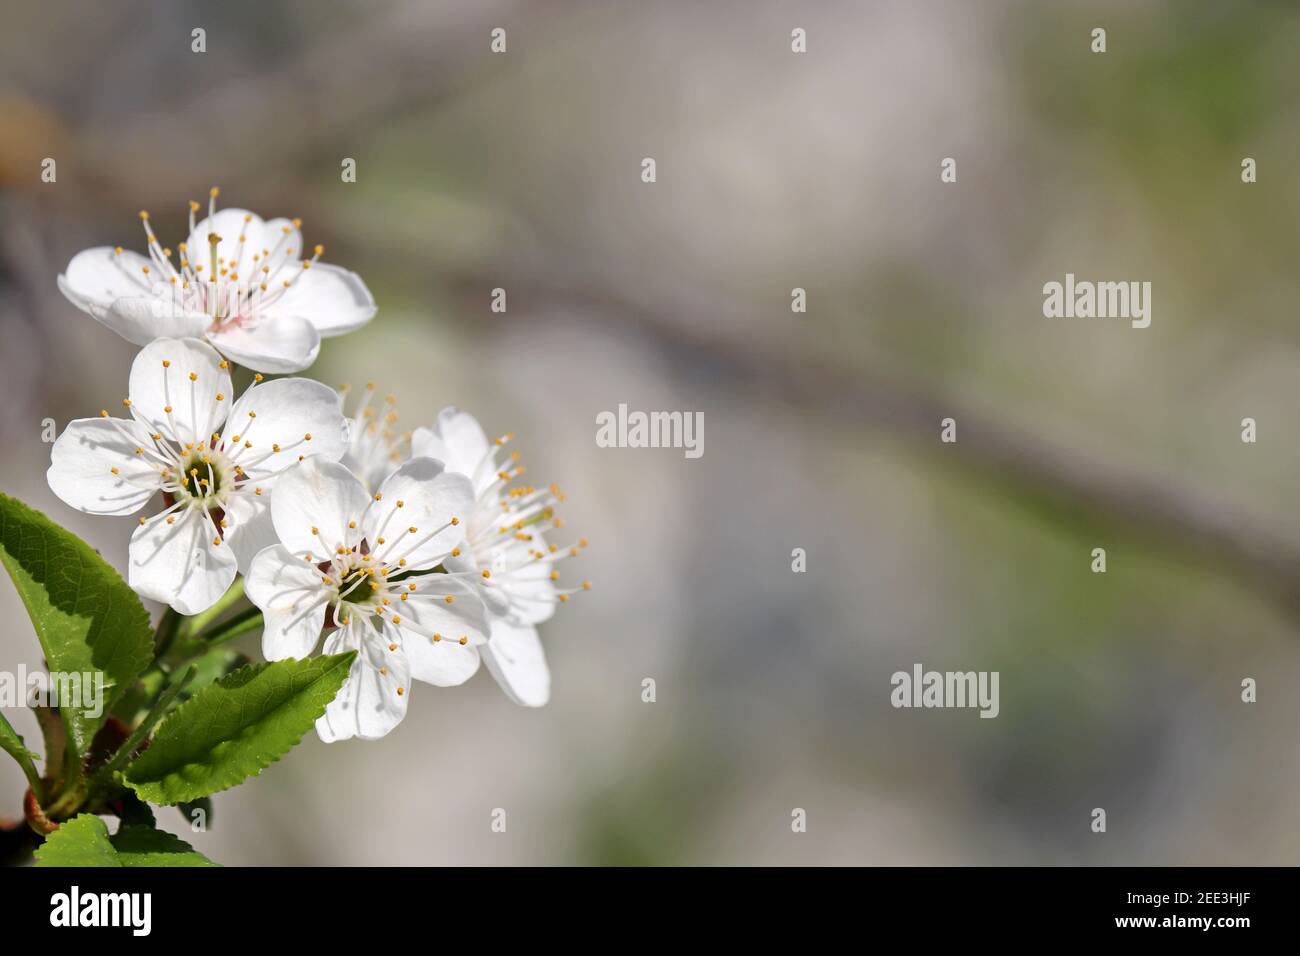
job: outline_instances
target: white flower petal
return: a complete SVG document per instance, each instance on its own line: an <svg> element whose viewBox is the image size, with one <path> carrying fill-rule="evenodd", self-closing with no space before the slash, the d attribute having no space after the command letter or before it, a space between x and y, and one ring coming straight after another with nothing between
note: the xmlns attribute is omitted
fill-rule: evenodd
<svg viewBox="0 0 1300 956"><path fill-rule="evenodd" d="M350 623L330 633L325 640L324 653L332 655L350 650L358 650L347 680L316 725L317 733L323 741L328 742L351 738L376 739L384 736L400 723L405 715L411 689L409 664L402 650L389 651L386 639L375 631L367 619L358 614Z"/></svg>
<svg viewBox="0 0 1300 956"><path fill-rule="evenodd" d="M344 334L365 325L376 313L376 305L373 297L359 276L338 266L317 262L297 276L292 285L270 308L277 315L294 315L306 318L326 337Z"/></svg>
<svg viewBox="0 0 1300 956"><path fill-rule="evenodd" d="M430 573L411 577L390 587L405 590L406 600L393 601L394 610L402 619L402 626L429 638L435 634L454 642L465 636L470 644L481 644L487 639L489 625L485 607L473 589L464 582L443 573Z"/></svg>
<svg viewBox="0 0 1300 956"><path fill-rule="evenodd" d="M533 560L526 549L510 547L497 550L493 555L490 567L492 574L491 583L505 598L510 607L502 614L514 623L523 625L543 623L555 614L557 605L557 589L550 577L554 566L554 562ZM527 544L532 548L546 553L548 547L540 532L533 532L533 540Z"/></svg>
<svg viewBox="0 0 1300 956"><path fill-rule="evenodd" d="M231 409L227 431L240 436L239 449L233 453L235 462L241 466L250 480L264 479L296 463L300 456L320 456L333 461L339 459L347 449L348 427L341 410L338 393L322 383L302 378L271 380L247 389ZM246 442L252 442L252 448L245 447Z"/></svg>
<svg viewBox="0 0 1300 956"><path fill-rule="evenodd" d="M458 557L449 557L442 563L447 571L459 575L474 583L473 591L484 606L488 615L495 617L504 616L510 612L510 602L498 582L483 579L480 574L481 570L473 558L471 549L466 547Z"/></svg>
<svg viewBox="0 0 1300 956"><path fill-rule="evenodd" d="M208 333L208 340L225 355L239 364L256 371L279 374L299 371L311 365L317 357L320 349L320 334L310 322L298 316L280 315L263 315L249 324Z"/></svg>
<svg viewBox="0 0 1300 956"><path fill-rule="evenodd" d="M149 258L124 249L119 255L113 247L95 247L80 252L70 261L65 272L58 277L58 287L74 305L87 312L92 304L106 308L119 298L147 294L151 283L143 269L151 264Z"/></svg>
<svg viewBox="0 0 1300 956"><path fill-rule="evenodd" d="M473 494L468 478L443 471L441 464L429 458L415 458L406 462L382 484L379 499L369 511L363 526L373 551L379 559L392 563L404 557L412 568L427 567L442 558L464 538L465 523L473 506ZM380 537L387 539L384 545L377 544ZM454 517L459 524L451 524Z"/></svg>
<svg viewBox="0 0 1300 956"><path fill-rule="evenodd" d="M442 409L433 428L420 427L414 431L411 439L412 457L425 456L442 461L447 470L465 475L471 479L477 496L497 480L495 456L490 454L496 447L487 437L478 422L469 414L450 406Z"/></svg>
<svg viewBox="0 0 1300 956"><path fill-rule="evenodd" d="M277 480L272 494L271 513L280 541L299 558L310 552L321 561L332 559L338 547L350 548L360 542L362 525L360 519L370 502L370 497L358 479L340 464L319 458L309 458L285 471ZM350 530L348 524L355 521L359 526Z"/></svg>
<svg viewBox="0 0 1300 956"><path fill-rule="evenodd" d="M191 615L204 611L219 599L234 581L237 569L235 556L226 544L214 544L215 535L211 524L199 510L181 507L173 516L174 520L170 525L164 518L155 518L137 528L130 541L128 582L137 593L169 605L182 614Z"/></svg>
<svg viewBox="0 0 1300 956"><path fill-rule="evenodd" d="M139 510L161 487L160 467L150 465L150 459L135 453L137 448L151 450L154 446L145 427L134 421L102 418L74 420L66 427L53 446L47 480L52 491L67 504L84 512L106 515L127 515Z"/></svg>
<svg viewBox="0 0 1300 956"><path fill-rule="evenodd" d="M261 218L247 210L232 207L219 210L212 219L206 217L197 223L195 230L187 238L187 255L193 265L202 265L204 270L200 275L205 279L210 275L212 253L209 235L215 233L221 240L217 245L217 256L225 261L220 265L241 276L252 278L256 268L263 264L261 258L254 266L253 255L262 256L264 248L274 250L282 238L279 231L271 232ZM291 259L301 253L301 242L291 242L289 246L295 251Z"/></svg>
<svg viewBox="0 0 1300 956"><path fill-rule="evenodd" d="M308 657L319 639L324 622L329 591L323 583L321 572L313 565L295 556L281 545L274 545L258 553L252 562L246 578L246 593L250 600L263 611L264 625L262 643L263 655L269 660Z"/></svg>
<svg viewBox="0 0 1300 956"><path fill-rule="evenodd" d="M537 707L545 705L550 698L550 673L536 627L513 625L503 621L493 621L489 642L481 650L489 670L508 697L513 701L524 706Z"/></svg>
<svg viewBox="0 0 1300 956"><path fill-rule="evenodd" d="M163 284L155 288L155 294L145 294L121 297L106 307L92 305L87 309L99 322L134 344L145 345L159 338L200 337L211 324L211 318L203 312L188 311L174 296L170 285Z"/></svg>
<svg viewBox="0 0 1300 956"><path fill-rule="evenodd" d="M262 550L279 542L270 513L270 493L268 487L261 496L243 490L231 496L224 509L223 538L235 555L241 572L247 574L253 558Z"/></svg>
<svg viewBox="0 0 1300 956"><path fill-rule="evenodd" d="M280 258L276 260L277 264L284 262L286 269L295 266L299 268L305 246L300 229L288 218L278 217L265 221L262 226L263 246L256 251L261 254L263 249L271 249L273 255L279 246ZM268 264L259 260L258 265Z"/></svg>
<svg viewBox="0 0 1300 956"><path fill-rule="evenodd" d="M183 443L207 443L223 422L232 398L229 370L220 367L222 359L210 346L198 339L183 339L159 339L146 346L136 357L130 373L129 390L133 414L148 427L170 439Z"/></svg>
<svg viewBox="0 0 1300 956"><path fill-rule="evenodd" d="M476 673L480 663L479 649L473 644L461 645L458 641L443 639L437 640L403 629L401 647L409 662L411 675L414 679L437 686L456 686L465 682Z"/></svg>

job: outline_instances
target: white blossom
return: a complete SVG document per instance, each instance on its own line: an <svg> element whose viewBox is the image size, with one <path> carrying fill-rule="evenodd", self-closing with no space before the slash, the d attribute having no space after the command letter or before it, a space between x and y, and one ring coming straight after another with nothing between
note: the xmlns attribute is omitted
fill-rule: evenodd
<svg viewBox="0 0 1300 956"><path fill-rule="evenodd" d="M102 515L133 515L161 493L164 509L149 518L141 517L129 546L128 581L138 593L167 604L183 614L198 614L217 600L260 549L275 540L268 509L279 474L288 466L316 456L337 460L347 447L347 428L334 390L308 379L284 379L255 384L234 401L228 362L202 340L158 339L140 351L132 366L125 405L130 418L116 418L101 410L100 417L72 420L54 444L46 480L60 499L84 512Z"/></svg>
<svg viewBox="0 0 1300 956"><path fill-rule="evenodd" d="M371 739L384 736L405 717L412 679L442 686L460 684L476 673L487 628L484 606L463 574L443 573L441 567L459 553L465 530L462 518L473 505L472 488L464 476L448 473L437 460L413 457L390 475L373 495L341 464L313 459L292 468L281 479L270 512L280 543L258 553L247 576L247 595L264 615L263 654L271 660L310 656L325 628L324 653L358 652L346 682L317 724L318 735L327 741L356 737Z"/></svg>
<svg viewBox="0 0 1300 956"><path fill-rule="evenodd" d="M212 189L206 219L194 221L200 204L190 201L190 236L178 246L177 257L156 238L148 212L139 213L147 240L147 256L117 247L93 247L76 255L58 280L59 287L72 303L127 340L141 346L161 337L204 337L224 355L239 364L261 372L294 372L310 366L319 352L321 338L346 333L362 326L376 314L375 302L362 280L352 272L318 261L324 247L318 245L307 259L298 219L265 220L243 209L216 210L217 189Z"/></svg>

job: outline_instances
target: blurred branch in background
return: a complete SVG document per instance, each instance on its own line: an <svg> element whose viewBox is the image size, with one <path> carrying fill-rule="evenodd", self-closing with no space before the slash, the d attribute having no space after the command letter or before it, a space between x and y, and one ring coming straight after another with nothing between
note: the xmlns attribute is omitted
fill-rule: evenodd
<svg viewBox="0 0 1300 956"><path fill-rule="evenodd" d="M1174 551L1234 572L1255 590L1290 611L1300 610L1300 530L1270 521L1212 493L1190 486L1181 478L1082 455L1063 444L1007 426L993 416L878 368L853 367L792 353L791 349L711 331L737 327L735 322L710 321L706 311L695 312L687 323L649 303L631 303L610 289L574 296L584 283L557 281L554 263L540 270L501 269L489 276L460 276L461 289L480 303L493 285L509 285L513 298L511 316L519 320L519 307L578 308L634 328L652 339L675 363L707 365L713 375L724 374L728 388L742 388L790 403L827 420L854 428L877 427L899 437L916 449L972 469L1021 496L1120 527L1131 536L1149 532ZM959 422L960 440L948 446L939 443L940 422L949 416Z"/></svg>

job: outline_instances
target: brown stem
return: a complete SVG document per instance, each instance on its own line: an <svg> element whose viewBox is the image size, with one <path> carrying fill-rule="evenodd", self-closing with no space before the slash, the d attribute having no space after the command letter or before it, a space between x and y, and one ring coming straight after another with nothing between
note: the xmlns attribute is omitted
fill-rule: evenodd
<svg viewBox="0 0 1300 956"><path fill-rule="evenodd" d="M28 825L33 832L42 836L46 836L59 828L59 824L49 819L40 805L32 791L27 789L24 799L24 814Z"/></svg>

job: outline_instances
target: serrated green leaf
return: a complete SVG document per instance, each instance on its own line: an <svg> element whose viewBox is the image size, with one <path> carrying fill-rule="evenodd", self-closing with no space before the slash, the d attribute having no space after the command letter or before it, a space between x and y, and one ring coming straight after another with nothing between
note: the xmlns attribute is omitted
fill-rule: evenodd
<svg viewBox="0 0 1300 956"><path fill-rule="evenodd" d="M179 706L159 727L149 748L127 767L124 781L146 800L164 805L186 802L232 787L269 766L294 746L322 714L347 677L355 651L338 655L251 665L234 672Z"/></svg>
<svg viewBox="0 0 1300 956"><path fill-rule="evenodd" d="M64 823L50 835L35 854L38 867L204 867L217 866L178 837L144 824L124 825L110 838L106 824L94 814L84 813Z"/></svg>
<svg viewBox="0 0 1300 956"><path fill-rule="evenodd" d="M35 851L37 867L118 867L123 866L116 850L110 841L106 825L100 818L92 814L82 814L60 825L58 829L49 835L42 846Z"/></svg>
<svg viewBox="0 0 1300 956"><path fill-rule="evenodd" d="M8 571L36 629L50 671L71 674L100 673L110 698L114 689L125 690L148 665L153 657L152 631L145 607L119 574L85 542L16 499L0 494L0 560ZM98 717L87 716L86 708L62 707L60 711L75 759L85 754L108 711L107 700Z"/></svg>
<svg viewBox="0 0 1300 956"><path fill-rule="evenodd" d="M193 849L189 844L172 834L145 825L123 825L110 841L119 856L120 865L127 867L213 867L218 865Z"/></svg>

